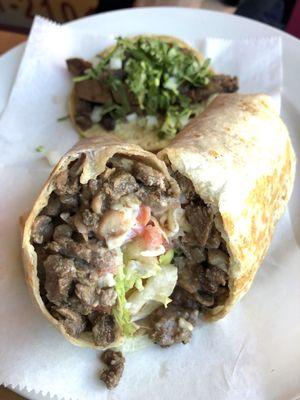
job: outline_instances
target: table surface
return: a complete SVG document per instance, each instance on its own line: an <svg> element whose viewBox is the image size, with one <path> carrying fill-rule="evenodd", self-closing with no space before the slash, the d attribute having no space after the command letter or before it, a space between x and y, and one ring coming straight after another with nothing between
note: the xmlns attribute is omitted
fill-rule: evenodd
<svg viewBox="0 0 300 400"><path fill-rule="evenodd" d="M0 30L0 55L19 44L25 41L27 37L27 36L28 35L11 32L4 31Z"/></svg>

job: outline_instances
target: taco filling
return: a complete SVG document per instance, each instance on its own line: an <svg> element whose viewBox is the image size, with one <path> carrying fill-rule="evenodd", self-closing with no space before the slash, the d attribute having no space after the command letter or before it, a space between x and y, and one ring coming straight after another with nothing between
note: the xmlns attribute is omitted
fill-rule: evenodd
<svg viewBox="0 0 300 400"><path fill-rule="evenodd" d="M145 129L155 131L160 139L171 139L194 116L202 110L201 104L210 99L213 95L223 92L234 92L238 90L238 82L236 77L215 74L209 67L210 59L201 59L199 53L178 41L169 39L142 36L136 39L118 38L116 44L113 49L98 56L91 62L78 58L67 59L68 71L73 75L74 87L73 95L72 118L83 135L92 128L97 126L105 131L115 131L124 136L122 123L137 123ZM152 145L148 144L149 150Z"/></svg>
<svg viewBox="0 0 300 400"><path fill-rule="evenodd" d="M153 342L165 347L178 342L187 343L202 311L224 302L228 293L228 271L229 259L225 244L215 226L213 213L195 193L192 183L180 174L174 174L181 189L180 201L172 192L170 185L161 172L137 158L117 154L110 158L103 173L83 185L80 181L85 155L71 162L67 168L56 177L48 202L34 221L31 233L31 241L37 255L40 294L47 309L53 317L61 323L68 334L73 337L83 337L100 347L108 347L120 338L146 333Z"/></svg>

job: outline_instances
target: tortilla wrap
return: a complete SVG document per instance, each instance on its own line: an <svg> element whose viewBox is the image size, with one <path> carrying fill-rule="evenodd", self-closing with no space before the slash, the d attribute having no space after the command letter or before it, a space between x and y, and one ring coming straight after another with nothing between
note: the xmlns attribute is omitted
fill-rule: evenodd
<svg viewBox="0 0 300 400"><path fill-rule="evenodd" d="M176 183L170 176L164 163L153 154L145 151L133 144L123 143L118 139L110 135L104 135L95 138L83 139L64 155L55 167L43 188L26 220L23 232L22 249L23 263L25 271L25 277L31 293L36 303L43 314L72 344L102 349L103 347L95 345L91 337L90 333L83 332L78 338L73 337L67 333L62 324L52 316L45 306L40 291L40 286L37 267L37 254L31 240L32 234L32 228L36 218L47 204L50 195L55 188L55 180L61 172L67 170L69 164L84 154L86 157L83 163L83 170L80 176L80 183L85 184L91 179L95 179L100 173L104 171L107 161L116 154L132 157L140 162L151 166L162 173L170 185L170 189L178 197L178 187ZM118 336L117 340L108 347L112 347L121 343L123 338Z"/></svg>
<svg viewBox="0 0 300 400"><path fill-rule="evenodd" d="M112 133L115 136L129 143L133 143L139 145L143 148L150 151L157 151L165 147L169 143L171 139L165 138L159 138L156 129L146 127L140 124L138 120L131 122L118 122L115 129ZM69 100L69 113L71 121L77 132L83 137L91 137L109 133L109 132L98 124L87 130L83 131L75 122L74 95L74 91L72 91ZM162 35L156 36L148 36L170 43L176 43L181 48L190 51L198 60L203 60L203 56L200 53L180 39L174 37ZM208 99L199 104L197 112L200 113L205 107L209 103L210 99ZM99 54L104 57L113 50L114 46L111 46ZM140 37L147 37L147 35L138 36L132 37L133 42Z"/></svg>
<svg viewBox="0 0 300 400"><path fill-rule="evenodd" d="M177 171L192 181L196 191L203 201L214 210L216 226L226 243L230 257L229 278L229 295L224 304L207 310L205 314L208 320L216 320L226 315L232 307L249 289L268 249L277 222L284 211L292 191L295 172L295 156L287 129L275 109L271 99L265 95L226 94L218 96L201 115L193 119L176 137L168 147L157 155L168 164L173 172Z"/></svg>

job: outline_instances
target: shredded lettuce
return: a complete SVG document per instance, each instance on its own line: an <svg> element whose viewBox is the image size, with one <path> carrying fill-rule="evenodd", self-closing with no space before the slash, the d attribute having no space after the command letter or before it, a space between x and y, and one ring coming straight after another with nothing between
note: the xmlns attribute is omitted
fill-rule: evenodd
<svg viewBox="0 0 300 400"><path fill-rule="evenodd" d="M116 283L115 288L117 295L117 306L113 310L113 314L116 320L117 324L120 328L122 332L125 336L130 336L134 333L136 329L135 325L131 321L131 317L130 313L126 307L126 298L125 296L126 292L125 281L125 277L123 267L119 269L119 270L115 278Z"/></svg>
<svg viewBox="0 0 300 400"><path fill-rule="evenodd" d="M143 290L139 292L135 292L128 297L127 302L127 308L133 317L149 302L154 302L160 303L166 306L172 300L168 297L172 294L177 281L177 268L172 265L164 265L160 270L155 276L149 278L146 283Z"/></svg>
<svg viewBox="0 0 300 400"><path fill-rule="evenodd" d="M143 290L143 286L142 279L146 279L154 275L158 272L160 268L158 263L155 258L154 260L150 258L149 262L145 261L144 263L140 262L141 261L132 260L128 263L124 269L125 271L125 279L126 283L125 284L126 290L132 289L134 287L139 291Z"/></svg>
<svg viewBox="0 0 300 400"><path fill-rule="evenodd" d="M160 265L167 265L171 264L172 260L174 256L174 251L175 250L171 249L166 252L166 253L159 257L159 261Z"/></svg>
<svg viewBox="0 0 300 400"><path fill-rule="evenodd" d="M115 287L118 298L118 303L113 312L118 325L122 331L124 335L129 336L135 332L136 326L134 322L149 315L158 307L162 304L165 306L172 300L169 297L173 291L177 281L177 268L170 264L174 256L174 250L170 249L163 255L159 257L144 257L140 255L142 243L136 238L124 246L123 251L123 260L124 264L115 278L116 283Z"/></svg>

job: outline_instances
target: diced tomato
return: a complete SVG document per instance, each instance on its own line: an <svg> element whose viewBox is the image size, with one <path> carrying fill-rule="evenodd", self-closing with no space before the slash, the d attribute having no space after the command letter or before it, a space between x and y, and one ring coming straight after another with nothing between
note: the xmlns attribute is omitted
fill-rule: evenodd
<svg viewBox="0 0 300 400"><path fill-rule="evenodd" d="M114 264L114 265L103 267L105 268L100 268L96 270L99 277L101 277L107 274L108 273L116 274L118 271L118 265Z"/></svg>
<svg viewBox="0 0 300 400"><path fill-rule="evenodd" d="M156 248L163 244L163 237L160 230L155 226L151 225L147 225L144 230L142 237L144 241L147 248Z"/></svg>
<svg viewBox="0 0 300 400"><path fill-rule="evenodd" d="M150 207L143 205L140 208L139 213L136 220L137 220L137 223L142 224L140 225L146 226L150 220L151 216L151 211Z"/></svg>

